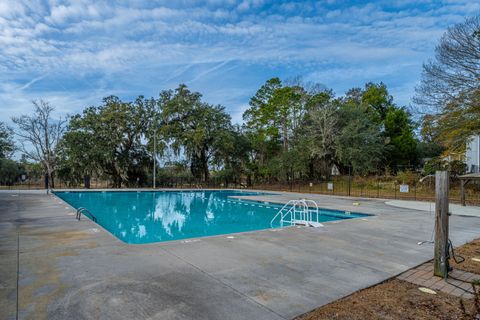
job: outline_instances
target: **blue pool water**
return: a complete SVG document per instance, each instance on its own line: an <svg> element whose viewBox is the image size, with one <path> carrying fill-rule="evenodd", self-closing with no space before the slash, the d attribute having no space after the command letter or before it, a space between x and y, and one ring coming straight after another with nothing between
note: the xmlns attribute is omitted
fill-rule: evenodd
<svg viewBox="0 0 480 320"><path fill-rule="evenodd" d="M270 222L282 206L276 204L235 199L230 196L262 195L266 193L230 190L190 190L186 191L157 191L125 192L121 191L107 192L97 191L79 192L56 192L55 194L75 208L85 207L95 216L99 224L122 241L132 244L139 244L217 235L279 227L279 224L271 226ZM365 215L355 213L347 214L341 211L321 209L320 222L359 217Z"/></svg>

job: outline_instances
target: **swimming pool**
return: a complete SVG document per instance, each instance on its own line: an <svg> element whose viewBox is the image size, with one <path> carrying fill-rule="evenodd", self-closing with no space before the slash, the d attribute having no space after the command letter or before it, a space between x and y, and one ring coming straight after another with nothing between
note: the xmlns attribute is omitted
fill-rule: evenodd
<svg viewBox="0 0 480 320"><path fill-rule="evenodd" d="M282 206L277 204L243 200L232 198L232 196L266 195L266 193L232 190L187 190L183 191L117 191L55 192L55 194L75 208L86 207L96 218L96 222L118 238L123 241L130 244L139 244L234 233L280 227L280 224L270 226L271 220ZM321 209L320 222L360 217L366 215L354 213L347 214L341 211Z"/></svg>

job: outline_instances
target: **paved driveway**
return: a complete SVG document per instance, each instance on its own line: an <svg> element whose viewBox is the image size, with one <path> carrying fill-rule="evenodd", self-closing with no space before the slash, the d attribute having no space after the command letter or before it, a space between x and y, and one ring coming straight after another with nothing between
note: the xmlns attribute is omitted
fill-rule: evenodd
<svg viewBox="0 0 480 320"><path fill-rule="evenodd" d="M17 253L19 257L18 315L22 319L289 319L322 305L398 274L431 258L433 250L432 244L417 245L418 241L430 240L433 226L433 215L428 212L389 206L378 200L338 198L318 195L312 196L322 207L373 213L372 217L327 223L324 228L288 228L236 234L231 238L220 236L181 241L139 245L124 244L99 226L87 219L76 221L71 208L53 195L14 193L0 193L0 311L0 318L14 319L17 311ZM480 236L480 217L451 216L451 238L456 246ZM296 194L265 196L262 200L283 202L288 199L304 197Z"/></svg>

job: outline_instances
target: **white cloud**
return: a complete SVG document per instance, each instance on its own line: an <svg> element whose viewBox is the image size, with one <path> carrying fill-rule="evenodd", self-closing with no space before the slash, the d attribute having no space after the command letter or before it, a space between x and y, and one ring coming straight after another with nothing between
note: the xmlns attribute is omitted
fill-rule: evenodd
<svg viewBox="0 0 480 320"><path fill-rule="evenodd" d="M4 85L0 89L0 103L3 107L2 114L14 113L14 107L29 105L30 98L43 96L71 106L98 102L101 94L127 92L129 96L133 87L148 95L142 89L152 88L152 79L159 85L172 86L176 80L214 90L207 83L219 78L217 85L252 90L253 86L244 77L242 69L255 68L261 65L281 73L305 74L335 88L340 81L346 86L364 79L368 76L391 78L402 72L403 66L413 64L417 68L425 58L431 55L436 41L450 24L462 21L465 15L480 9L480 4L469 1L446 1L441 4L426 1L421 8L419 2L387 1L350 6L316 2L267 3L259 0L232 1L210 0L203 2L184 0L180 4L166 1L146 2L132 0L119 3L104 1L61 1L51 0L43 4L36 1L0 1L0 80ZM248 94L231 91L227 94L235 96L232 101L225 97L220 103L245 106ZM67 78L77 81L78 87L64 86L62 79ZM418 79L418 75L405 74L405 84ZM270 74L257 74L255 80L267 78ZM24 88L13 95L9 91L13 88ZM387 4L398 10L384 10ZM238 74L234 80L229 73ZM231 83L221 80L228 77ZM91 90L99 91L89 96Z"/></svg>
<svg viewBox="0 0 480 320"><path fill-rule="evenodd" d="M25 13L25 9L23 5L19 2L14 0L5 0L1 2L0 3L0 17L9 19L12 18L16 18L14 17L18 15L22 15Z"/></svg>

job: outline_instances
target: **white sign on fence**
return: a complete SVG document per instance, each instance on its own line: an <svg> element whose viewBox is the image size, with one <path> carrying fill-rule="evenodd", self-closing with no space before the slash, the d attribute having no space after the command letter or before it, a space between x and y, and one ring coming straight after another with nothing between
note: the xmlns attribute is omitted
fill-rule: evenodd
<svg viewBox="0 0 480 320"><path fill-rule="evenodd" d="M329 182L327 185L327 189L329 190L333 190L333 183Z"/></svg>
<svg viewBox="0 0 480 320"><path fill-rule="evenodd" d="M405 184L401 184L400 187L400 192L403 193L408 193L409 191L409 185Z"/></svg>

